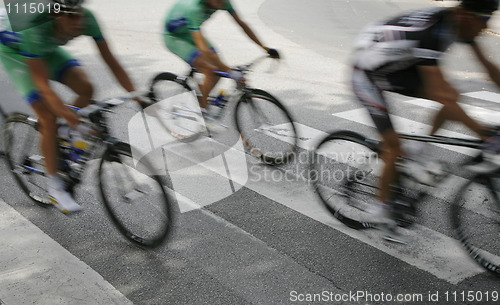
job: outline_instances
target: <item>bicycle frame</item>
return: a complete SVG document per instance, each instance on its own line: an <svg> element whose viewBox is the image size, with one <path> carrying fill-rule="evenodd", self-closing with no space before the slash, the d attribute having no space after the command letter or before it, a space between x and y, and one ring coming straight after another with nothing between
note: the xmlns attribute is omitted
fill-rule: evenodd
<svg viewBox="0 0 500 305"><path fill-rule="evenodd" d="M471 139L459 138L443 136L436 135L432 136L428 136L409 134L401 133L398 134L400 139L437 144L462 147L476 149L480 149L483 141L479 139ZM371 143L379 147L383 142L382 140L372 139L366 138L366 142ZM377 149L377 153L380 153L379 149Z"/></svg>
<svg viewBox="0 0 500 305"><path fill-rule="evenodd" d="M425 200L425 197L429 195L429 191L425 184L421 184L417 182L408 175L398 170L398 181L394 190L394 197L402 196L409 200L405 205L400 207L410 211L415 209L415 204L419 201ZM480 149L482 141L478 139L469 139L441 136L427 136L399 133L401 139L444 145L456 146L476 149ZM337 133L333 133L325 138L325 140L318 145L331 140L328 139L337 139L349 141L365 145L379 156L375 158L380 158L383 145L382 140L365 137L354 132L348 131L340 131ZM329 208L330 212L334 213L334 216L348 226L357 229L368 229L377 227L377 224L366 221L361 222L343 215L341 211L337 211ZM452 174L457 173L457 170L450 170L443 173L436 182L434 187L439 188ZM348 180L345 186L349 189L351 186ZM378 186L373 185L375 193ZM370 185L361 183L361 185L369 186ZM482 154L478 152L478 157ZM414 221L410 221L409 225ZM477 156L472 158L477 159ZM467 164L469 161L463 163Z"/></svg>
<svg viewBox="0 0 500 305"><path fill-rule="evenodd" d="M65 177L66 182L68 185L68 189L71 189L81 182L81 178L87 167L88 161L92 160L98 149L104 150L115 143L119 142L119 140L110 135L106 117L101 114L113 112L110 109L118 105L115 100L111 99L96 103L97 108L90 113L84 115L84 117L89 119L89 122L85 123L90 125L100 132L99 137L93 136L89 142L90 146L87 150L83 151L78 150L70 145L63 144L63 140L58 140L58 148L60 151L64 150L76 153L81 157L78 161L79 167L76 171L67 164L70 160L66 158L62 160L64 166L68 168L68 172L64 173L70 176ZM47 174L28 165L30 164L23 164L23 169L35 174L44 176ZM70 108L81 114L82 109L70 105L66 105ZM38 120L33 117L27 118L32 120L35 125L35 127L38 131ZM133 98L132 94L130 98Z"/></svg>

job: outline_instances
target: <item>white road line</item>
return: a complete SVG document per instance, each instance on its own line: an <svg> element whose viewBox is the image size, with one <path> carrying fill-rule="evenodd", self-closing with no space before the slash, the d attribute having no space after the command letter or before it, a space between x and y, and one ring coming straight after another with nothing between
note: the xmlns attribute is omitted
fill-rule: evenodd
<svg viewBox="0 0 500 305"><path fill-rule="evenodd" d="M39 304L43 305L66 304L73 304L77 299L79 303L108 305L109 304L133 304L100 275L87 265L65 249L7 204L0 199L0 230L2 234L0 242L0 299L6 304Z"/></svg>
<svg viewBox="0 0 500 305"><path fill-rule="evenodd" d="M500 125L500 112L484 108L461 103L460 105L471 117L480 122L487 124L496 125ZM422 107L436 110L441 108L442 105L436 102L428 100L422 99L412 99L403 102ZM500 103L500 99L496 99L499 101Z"/></svg>
<svg viewBox="0 0 500 305"><path fill-rule="evenodd" d="M484 100L495 103L500 103L500 94L492 92L486 91L476 91L478 92L474 92L464 93L463 95L479 99Z"/></svg>

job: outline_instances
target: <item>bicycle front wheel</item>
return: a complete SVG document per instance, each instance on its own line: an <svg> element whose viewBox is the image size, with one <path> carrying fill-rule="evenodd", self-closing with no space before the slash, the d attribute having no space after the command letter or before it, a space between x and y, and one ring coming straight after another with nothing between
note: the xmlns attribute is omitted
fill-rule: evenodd
<svg viewBox="0 0 500 305"><path fill-rule="evenodd" d="M47 178L45 168L44 159L40 150L40 143L41 135L38 130L38 124L37 120L23 114L13 114L7 118L4 127L4 141L5 157L9 168L22 191L36 203L41 206L46 207L51 206L47 190Z"/></svg>
<svg viewBox="0 0 500 305"><path fill-rule="evenodd" d="M314 152L311 163L311 174L310 178L319 197L325 208L335 217L348 226L357 229L370 228L374 226L371 222L372 216L366 211L377 195L379 190L379 180L384 164L378 155L378 146L367 141L365 137L356 133L348 131L340 131L331 134L321 141Z"/></svg>
<svg viewBox="0 0 500 305"><path fill-rule="evenodd" d="M153 101L155 101L155 105L151 106L151 112L145 111L149 114L156 117L161 125L168 130L171 135L179 141L184 142L190 142L195 140L203 133L204 127L204 123L201 116L200 109L196 95L186 82L173 73L165 72L157 75L152 81L150 91Z"/></svg>
<svg viewBox="0 0 500 305"><path fill-rule="evenodd" d="M461 188L455 199L451 212L452 223L458 238L469 255L472 258L482 267L500 277L500 195L498 191L500 186L500 176L486 176L480 175L469 181L465 186Z"/></svg>
<svg viewBox="0 0 500 305"><path fill-rule="evenodd" d="M297 140L297 134L294 122L287 110L277 99L270 94L264 91L253 88L250 92L244 94L238 102L235 111L235 120L237 128L245 145L251 154L259 158L265 163L273 165L284 164L292 158L296 150Z"/></svg>
<svg viewBox="0 0 500 305"><path fill-rule="evenodd" d="M120 142L110 146L105 152L100 163L99 172L100 191L107 211L112 221L118 229L128 240L137 245L149 248L157 247L166 240L173 227L173 214L166 190L159 176L153 174L153 167L147 162L142 160L136 164L132 154L130 145Z"/></svg>

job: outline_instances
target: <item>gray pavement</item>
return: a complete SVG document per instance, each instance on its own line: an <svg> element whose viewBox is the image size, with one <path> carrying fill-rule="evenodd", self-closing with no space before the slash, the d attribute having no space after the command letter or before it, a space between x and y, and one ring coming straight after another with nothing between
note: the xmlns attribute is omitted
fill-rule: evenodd
<svg viewBox="0 0 500 305"><path fill-rule="evenodd" d="M73 255L6 203L0 200L0 230L1 234L0 245L0 304L12 305L17 304L32 304L61 305L70 304L75 305L100 304L104 305L111 304L133 304L99 274L79 259Z"/></svg>

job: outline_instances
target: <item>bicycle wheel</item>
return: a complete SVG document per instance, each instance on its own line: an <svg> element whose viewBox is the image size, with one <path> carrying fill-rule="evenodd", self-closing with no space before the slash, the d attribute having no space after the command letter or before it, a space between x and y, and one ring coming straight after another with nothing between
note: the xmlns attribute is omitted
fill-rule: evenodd
<svg viewBox="0 0 500 305"><path fill-rule="evenodd" d="M150 89L151 98L156 104L147 108L152 110L145 112L156 117L161 125L168 130L170 134L178 140L184 142L191 142L198 138L202 133L204 129L204 122L201 116L200 109L197 98L194 92L184 80L180 79L175 74L166 72L158 74L152 81Z"/></svg>
<svg viewBox="0 0 500 305"><path fill-rule="evenodd" d="M359 229L375 227L370 221L371 215L365 211L379 192L379 177L382 172L384 163L378 156L378 149L376 144L366 141L365 137L351 131L339 131L331 134L321 141L314 152L311 164L311 177L315 190L325 207L331 214L349 227Z"/></svg>
<svg viewBox="0 0 500 305"><path fill-rule="evenodd" d="M264 91L256 89L251 89L251 91L244 94L237 103L235 111L235 120L237 129L241 135L243 142L251 154L259 158L265 163L273 165L283 164L290 160L296 151L297 139L297 132L293 121L290 115L284 106L274 97L270 94Z"/></svg>
<svg viewBox="0 0 500 305"><path fill-rule="evenodd" d="M25 194L40 206L46 207L51 206L47 191L47 178L45 174L45 168L44 159L40 150L40 141L41 135L38 131L38 121L24 114L13 114L7 118L5 122L4 131L5 159L16 181Z"/></svg>
<svg viewBox="0 0 500 305"><path fill-rule="evenodd" d="M41 206L46 207L51 206L47 191L47 178L45 172L44 158L43 158L39 148L41 135L38 131L38 124L37 120L23 114L13 114L7 118L4 127L4 134L5 156L9 168L18 184L25 194L31 198L36 203Z"/></svg>
<svg viewBox="0 0 500 305"><path fill-rule="evenodd" d="M487 270L500 277L500 196L498 192L500 185L500 176L496 175L494 176L478 176L471 180L463 187L459 191L453 203L451 214L452 223L458 238L467 252L476 262Z"/></svg>
<svg viewBox="0 0 500 305"><path fill-rule="evenodd" d="M173 218L172 207L169 202L165 188L159 176L151 175L153 168L148 162L141 160L136 166L129 144L119 142L108 147L104 153L99 168L100 191L107 211L112 221L121 233L129 240L137 245L150 248L159 246L168 236L172 228Z"/></svg>

